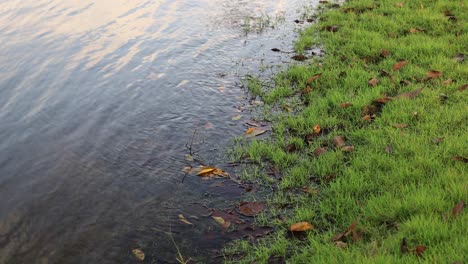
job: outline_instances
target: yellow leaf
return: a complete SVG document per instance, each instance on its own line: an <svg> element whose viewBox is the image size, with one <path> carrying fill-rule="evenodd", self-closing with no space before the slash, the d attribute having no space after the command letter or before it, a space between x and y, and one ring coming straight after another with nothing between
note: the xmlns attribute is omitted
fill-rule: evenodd
<svg viewBox="0 0 468 264"><path fill-rule="evenodd" d="M313 129L314 134L318 134L322 131L321 130L320 124L319 126L318 124L314 126Z"/></svg>
<svg viewBox="0 0 468 264"><path fill-rule="evenodd" d="M179 214L178 216L180 221L184 223L190 225L194 225L186 219L183 214Z"/></svg>
<svg viewBox="0 0 468 264"><path fill-rule="evenodd" d="M314 229L313 225L311 223L307 222L300 222L291 225L289 230L293 232L299 232L306 231Z"/></svg>
<svg viewBox="0 0 468 264"><path fill-rule="evenodd" d="M231 118L234 122L235 121L240 120L242 117L242 115L237 115Z"/></svg>
<svg viewBox="0 0 468 264"><path fill-rule="evenodd" d="M143 251L139 249L133 249L132 252L135 257L138 261L144 261L145 257L145 255Z"/></svg>
<svg viewBox="0 0 468 264"><path fill-rule="evenodd" d="M213 171L215 171L216 168L210 167L206 167L201 170L201 171L196 174L198 176L211 176Z"/></svg>
<svg viewBox="0 0 468 264"><path fill-rule="evenodd" d="M254 132L255 130L255 128L251 127L253 128L249 128L246 132L245 134L249 135L250 134Z"/></svg>
<svg viewBox="0 0 468 264"><path fill-rule="evenodd" d="M229 221L227 221L221 217L213 216L212 217L213 219L224 228L227 229L231 224L231 222Z"/></svg>

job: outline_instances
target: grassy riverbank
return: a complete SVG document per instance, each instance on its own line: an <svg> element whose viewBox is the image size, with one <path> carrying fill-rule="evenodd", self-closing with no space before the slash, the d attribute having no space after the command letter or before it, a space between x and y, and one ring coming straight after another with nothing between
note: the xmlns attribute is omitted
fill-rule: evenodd
<svg viewBox="0 0 468 264"><path fill-rule="evenodd" d="M468 114L467 100L468 66L463 54L468 54L468 7L463 1L441 0L400 1L390 0L352 0L338 8L331 9L320 16L317 24L303 31L295 45L296 51L308 56L308 48L320 46L327 54L322 58L312 58L292 67L273 78L272 85L264 86L254 80L251 81L252 91L260 96L266 104L265 109L278 109L275 114L268 113L264 116L273 122L270 138L257 140L236 146L234 153L239 160L248 160L256 165L246 169L244 179L262 183L272 190L267 211L256 218L260 225L274 225L276 230L274 234L253 244L247 241L236 242L227 253L238 252L236 261L242 263L363 263L460 263L468 261L468 214L457 203L468 198L468 172L466 163L468 156ZM302 221L310 222L315 228L300 234L289 234L290 225Z"/></svg>

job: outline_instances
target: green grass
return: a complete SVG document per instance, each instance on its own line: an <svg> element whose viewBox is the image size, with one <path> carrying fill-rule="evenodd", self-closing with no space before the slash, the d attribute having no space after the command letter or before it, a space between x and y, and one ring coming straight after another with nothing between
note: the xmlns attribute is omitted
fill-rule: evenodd
<svg viewBox="0 0 468 264"><path fill-rule="evenodd" d="M454 60L456 53L468 54L468 5L462 1L442 0L405 1L400 8L395 0L350 0L340 8L327 11L321 15L319 23L303 31L296 42L295 47L298 53L307 53L308 47L323 46L326 56L293 66L272 78L274 85L264 88L259 80L252 79L249 83L250 92L263 99L269 109L283 109L286 103L294 112L278 111L273 118L272 137L262 140L256 140L235 146L236 159L247 159L256 165L246 168L243 179L259 183L272 190L269 200L269 216L262 215L259 225L269 221L277 229L274 234L253 244L247 241L238 241L226 248L227 260L243 263L266 263L276 257L281 257L288 263L460 263L468 261L468 214L463 212L455 218L450 216L451 209L461 200L468 200L468 171L465 162L454 160L455 156L468 157L468 122L467 91L458 91L460 86L468 83L468 63ZM376 99L412 91L421 87L426 87L416 98L403 98L387 102L371 122L363 119L363 109ZM309 220L316 228L301 239L288 237L288 228L292 223ZM340 248L331 241L334 236L346 230L356 219L361 239L345 238L346 248ZM406 238L410 249L422 244L429 248L419 257L413 254L402 254L400 249L402 238ZM356 146L353 152L345 152L333 146L334 136L344 136L348 144ZM311 83L312 91L302 96L298 93L307 86L306 79L317 73L322 73L321 77ZM322 127L322 133L308 142L303 141L316 124ZM442 77L424 81L429 69L444 72ZM392 70L393 65L400 60L407 60L409 65L397 71ZM326 147L329 151L317 157L310 155L319 147ZM368 85L368 80L378 78L381 82L373 88ZM268 176L272 168L281 172L281 177ZM338 32L328 32L326 27L338 25ZM294 144L297 150L291 153L286 150L289 144ZM391 52L389 57L380 57L382 49ZM353 103L350 107L340 109L339 105L346 102ZM445 15L448 10L457 18L451 20ZM395 128L393 124L407 124L408 128ZM240 253L240 257L228 258L232 252ZM392 78L382 75L382 70L392 74ZM442 83L450 78L452 83Z"/></svg>

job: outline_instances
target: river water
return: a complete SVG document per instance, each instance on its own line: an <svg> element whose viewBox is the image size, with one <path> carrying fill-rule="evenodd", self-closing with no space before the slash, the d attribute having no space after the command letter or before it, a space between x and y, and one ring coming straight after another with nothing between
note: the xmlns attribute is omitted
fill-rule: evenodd
<svg viewBox="0 0 468 264"><path fill-rule="evenodd" d="M302 27L294 22L306 0L119 0L5 0L0 3L0 263L137 263L130 250L140 248L146 253L145 263L172 263L176 261L176 243L182 253L195 259L212 254L226 242L222 234L207 236L207 232L216 232L216 224L203 217L207 207L222 206L226 199L238 199L239 192L212 191L212 183L189 175L182 182L186 144L197 130L194 147L206 162L214 165L226 162L225 151L234 136L243 135L246 112L240 121L231 121L245 101L239 79L246 73L258 72L270 65L289 60L290 54L272 52L271 48L291 49L293 30ZM189 216L194 225L187 225L178 220L179 213Z"/></svg>

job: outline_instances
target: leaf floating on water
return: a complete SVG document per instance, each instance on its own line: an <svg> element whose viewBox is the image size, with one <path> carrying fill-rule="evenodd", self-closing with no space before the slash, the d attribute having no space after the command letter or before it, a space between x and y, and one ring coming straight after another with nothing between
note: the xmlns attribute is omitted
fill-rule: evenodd
<svg viewBox="0 0 468 264"><path fill-rule="evenodd" d="M404 60L402 61L400 61L394 64L393 69L393 71L397 71L404 67L408 64L408 61Z"/></svg>
<svg viewBox="0 0 468 264"><path fill-rule="evenodd" d="M242 117L242 115L237 115L231 118L233 121L237 121L241 119Z"/></svg>
<svg viewBox="0 0 468 264"><path fill-rule="evenodd" d="M204 177L212 175L213 171L214 173L215 168L210 167L206 167L196 174L198 176L202 176Z"/></svg>
<svg viewBox="0 0 468 264"><path fill-rule="evenodd" d="M312 230L314 229L313 225L310 223L305 221L303 222L296 223L291 225L289 229L292 232L302 232Z"/></svg>
<svg viewBox="0 0 468 264"><path fill-rule="evenodd" d="M212 220L213 219L220 225L225 229L228 229L230 227L231 223L229 220L225 220L224 218L217 216L212 216Z"/></svg>
<svg viewBox="0 0 468 264"><path fill-rule="evenodd" d="M271 50L274 52L281 52L281 50L277 48L272 48Z"/></svg>
<svg viewBox="0 0 468 264"><path fill-rule="evenodd" d="M316 74L307 79L306 83L309 84L315 80L316 80L321 77L322 73L317 73L319 74Z"/></svg>
<svg viewBox="0 0 468 264"><path fill-rule="evenodd" d="M194 224L190 222L185 218L183 214L179 214L178 217L180 221L184 223L189 225L193 225Z"/></svg>
<svg viewBox="0 0 468 264"><path fill-rule="evenodd" d="M187 80L183 80L175 87L177 88L185 85L189 83L189 81Z"/></svg>
<svg viewBox="0 0 468 264"><path fill-rule="evenodd" d="M463 210L464 206L464 201L462 200L456 204L452 209L451 212L451 216L454 217L455 217L461 214Z"/></svg>
<svg viewBox="0 0 468 264"><path fill-rule="evenodd" d="M252 128L249 128L246 132L246 136L249 137L253 137L258 136L264 134L267 130L256 127Z"/></svg>
<svg viewBox="0 0 468 264"><path fill-rule="evenodd" d="M264 204L259 202L241 202L239 206L239 211L242 215L249 216L253 216L261 212L264 208Z"/></svg>
<svg viewBox="0 0 468 264"><path fill-rule="evenodd" d="M184 172L194 174L201 177L213 177L217 176L222 177L229 177L229 174L220 169L215 167L205 166L201 166L196 168L186 167L183 170Z"/></svg>
<svg viewBox="0 0 468 264"><path fill-rule="evenodd" d="M144 261L145 257L145 256L144 252L140 249L134 249L133 248L132 253L137 260L140 261Z"/></svg>

